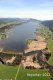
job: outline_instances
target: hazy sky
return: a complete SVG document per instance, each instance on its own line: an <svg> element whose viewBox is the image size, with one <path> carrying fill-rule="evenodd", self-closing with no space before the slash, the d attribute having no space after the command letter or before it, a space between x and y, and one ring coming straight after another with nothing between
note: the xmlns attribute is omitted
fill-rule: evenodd
<svg viewBox="0 0 53 80"><path fill-rule="evenodd" d="M25 18L33 18L41 20L49 19L53 19L53 0L0 0L0 17L12 17Z"/></svg>

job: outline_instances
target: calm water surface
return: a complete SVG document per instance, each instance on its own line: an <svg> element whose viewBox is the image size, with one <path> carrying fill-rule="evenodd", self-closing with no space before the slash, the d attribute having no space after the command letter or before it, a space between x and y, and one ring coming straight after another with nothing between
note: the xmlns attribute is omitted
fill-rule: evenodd
<svg viewBox="0 0 53 80"><path fill-rule="evenodd" d="M8 38L4 39L5 40L0 40L0 48L4 48L4 50L17 50L21 51L25 49L26 47L26 40L33 38L35 38L35 34L34 33L39 24L34 22L30 22L20 25L15 26L12 28L6 31L6 35L8 35Z"/></svg>

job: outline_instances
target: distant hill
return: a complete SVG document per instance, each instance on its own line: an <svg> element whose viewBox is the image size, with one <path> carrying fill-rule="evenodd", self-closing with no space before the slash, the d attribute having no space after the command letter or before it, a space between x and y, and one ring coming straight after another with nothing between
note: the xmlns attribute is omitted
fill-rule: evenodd
<svg viewBox="0 0 53 80"><path fill-rule="evenodd" d="M20 18L0 18L0 24L10 22L24 22L28 21L28 19Z"/></svg>
<svg viewBox="0 0 53 80"><path fill-rule="evenodd" d="M53 20L49 20L41 21L36 19L30 18L0 18L0 24L10 22L34 22L44 24L42 25L47 26L53 31Z"/></svg>
<svg viewBox="0 0 53 80"><path fill-rule="evenodd" d="M40 22L45 26L48 26L53 32L53 20L48 20Z"/></svg>
<svg viewBox="0 0 53 80"><path fill-rule="evenodd" d="M29 22L40 21L35 19L29 18L0 18L0 23L4 22L2 23L10 22L17 21L21 22L19 21L25 21L23 22L28 21Z"/></svg>

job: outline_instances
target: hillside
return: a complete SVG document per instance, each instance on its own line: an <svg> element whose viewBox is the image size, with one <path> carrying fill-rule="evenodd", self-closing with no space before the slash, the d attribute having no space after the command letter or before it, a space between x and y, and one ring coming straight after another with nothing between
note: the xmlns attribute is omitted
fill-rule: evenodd
<svg viewBox="0 0 53 80"><path fill-rule="evenodd" d="M53 31L53 20L48 20L40 22L45 26L49 26L47 27L51 28L49 29Z"/></svg>

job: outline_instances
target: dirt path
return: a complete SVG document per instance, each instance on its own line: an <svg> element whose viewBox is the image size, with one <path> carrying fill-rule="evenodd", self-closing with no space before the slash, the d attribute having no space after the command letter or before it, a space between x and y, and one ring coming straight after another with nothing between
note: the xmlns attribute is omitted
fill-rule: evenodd
<svg viewBox="0 0 53 80"><path fill-rule="evenodd" d="M21 65L21 63L18 68L16 73L15 80L17 80L17 76L18 76Z"/></svg>

